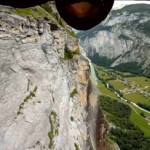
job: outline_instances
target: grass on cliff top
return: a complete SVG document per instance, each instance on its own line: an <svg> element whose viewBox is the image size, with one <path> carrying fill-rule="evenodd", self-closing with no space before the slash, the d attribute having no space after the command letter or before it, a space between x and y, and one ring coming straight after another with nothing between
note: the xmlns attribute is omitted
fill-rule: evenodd
<svg viewBox="0 0 150 150"><path fill-rule="evenodd" d="M10 12L12 13L21 15L26 16L31 16L36 19L44 18L51 19L52 19L52 16L41 7L40 6L36 6L33 8L25 8L19 9L21 8L12 9Z"/></svg>
<svg viewBox="0 0 150 150"><path fill-rule="evenodd" d="M65 28L65 23L62 18L61 18L57 12L55 12L50 4L42 4L41 7L50 14L51 14L54 19L63 27Z"/></svg>
<svg viewBox="0 0 150 150"><path fill-rule="evenodd" d="M66 31L70 36L75 37L76 37L76 35L72 30L71 28L67 27L66 28L66 23L64 21L59 15L56 11L55 13L51 5L49 4L44 4L40 6L36 6L31 8L18 8L10 10L10 13L17 14L25 16L31 16L36 19L38 19L45 18L49 20L51 19L55 20L58 24L64 28L65 28Z"/></svg>
<svg viewBox="0 0 150 150"><path fill-rule="evenodd" d="M72 29L67 26L66 28L66 24L64 20L62 19L58 13L59 12L55 12L50 4L42 4L41 7L53 16L54 19L64 28L65 28L66 31L70 36L75 37L76 37L76 35L74 31L72 31Z"/></svg>

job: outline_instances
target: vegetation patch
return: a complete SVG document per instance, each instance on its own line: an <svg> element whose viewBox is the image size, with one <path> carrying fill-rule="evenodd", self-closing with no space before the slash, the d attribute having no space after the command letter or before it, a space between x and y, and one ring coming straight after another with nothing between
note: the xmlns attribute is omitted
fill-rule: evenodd
<svg viewBox="0 0 150 150"><path fill-rule="evenodd" d="M106 81L106 78L105 81L102 77L101 78L97 69L95 69L95 73L98 80L100 80L102 84L104 84L107 89L107 85L105 84L109 84L109 89L106 90L108 91L117 92L121 98L122 96L123 98L123 94L124 93L120 92L120 90L116 89L113 85ZM113 78L110 79L113 80ZM100 90L102 90L101 88Z"/></svg>
<svg viewBox="0 0 150 150"><path fill-rule="evenodd" d="M51 19L52 18L49 13L46 12L43 8L39 6L35 6L34 8L16 8L11 10L10 12L12 13L21 15L26 16L31 16L36 19L47 18L47 19Z"/></svg>
<svg viewBox="0 0 150 150"><path fill-rule="evenodd" d="M104 96L100 96L100 102L103 109L104 110L112 115L116 116L120 118L129 118L131 111L130 107L126 105L123 105L125 104L119 102L115 100L112 100L111 98Z"/></svg>
<svg viewBox="0 0 150 150"><path fill-rule="evenodd" d="M74 119L72 115L70 118L71 121L74 121Z"/></svg>
<svg viewBox="0 0 150 150"><path fill-rule="evenodd" d="M130 121L131 109L129 106L119 102L109 97L103 96L101 96L100 99L100 103L102 108L106 113L106 115L109 121L110 122L115 125L115 127L113 126L110 130L108 134L109 138L113 140L114 141L116 141L119 146L121 150L143 150L148 150L150 145L150 138L146 138L144 137L144 133L137 127L132 123Z"/></svg>
<svg viewBox="0 0 150 150"><path fill-rule="evenodd" d="M78 93L77 89L73 89L73 90L70 95L71 99L72 98L77 94L78 94Z"/></svg>
<svg viewBox="0 0 150 150"><path fill-rule="evenodd" d="M64 21L60 16L58 12L53 10L53 6L52 8L51 4L45 3L47 4L42 4L41 7L45 10L52 15L52 17L56 20L59 25L63 27L70 36L76 37L76 33L75 35L74 31L72 31L72 29L68 27Z"/></svg>
<svg viewBox="0 0 150 150"><path fill-rule="evenodd" d="M114 86L115 90L116 89L122 90L126 88L126 86L124 84L117 80L112 80L108 82L113 86Z"/></svg>
<svg viewBox="0 0 150 150"><path fill-rule="evenodd" d="M143 71L142 67L135 62L131 62L127 63L123 63L115 67L117 69L120 71L125 72L129 72L133 74L140 75L144 74L143 73Z"/></svg>
<svg viewBox="0 0 150 150"><path fill-rule="evenodd" d="M138 127L144 132L144 136L146 137L150 137L150 128L149 121L144 119L141 115L139 115L132 109L130 117L130 121L134 123L134 125Z"/></svg>
<svg viewBox="0 0 150 150"><path fill-rule="evenodd" d="M31 16L36 19L40 19L45 18L43 19L49 20L53 18L58 24L64 28L65 28L66 31L70 36L75 37L76 37L76 35L74 31L70 28L68 27L64 21L60 16L57 11L54 11L52 6L50 5L52 4L45 3L47 4L42 4L42 5L29 8L18 8L12 9L11 8L10 13L17 14L24 16ZM55 29L54 27L53 29Z"/></svg>
<svg viewBox="0 0 150 150"><path fill-rule="evenodd" d="M24 107L25 103L26 103L31 99L36 96L35 94L37 90L37 85L32 92L31 90L28 96L26 96L26 97L22 103L20 104L19 109L17 113L17 115L21 114L22 112L21 111Z"/></svg>
<svg viewBox="0 0 150 150"><path fill-rule="evenodd" d="M141 94L137 92L134 93L126 94L123 96L130 101L137 103L142 103L143 104L150 105L150 101L149 98L148 98Z"/></svg>
<svg viewBox="0 0 150 150"><path fill-rule="evenodd" d="M113 59L109 59L105 56L99 56L99 54L97 53L92 56L89 56L90 60L91 58L92 63L95 63L93 64L99 65L105 67L110 67L110 66L113 62L114 60Z"/></svg>
<svg viewBox="0 0 150 150"><path fill-rule="evenodd" d="M147 104L137 103L138 106L148 111L150 111L150 106L146 105Z"/></svg>
<svg viewBox="0 0 150 150"><path fill-rule="evenodd" d="M79 146L75 143L74 144L75 150L79 150Z"/></svg>
<svg viewBox="0 0 150 150"><path fill-rule="evenodd" d="M132 77L124 78L128 81L133 82L139 85L140 87L145 88L145 86L149 86L150 84L150 79L142 76L135 76L135 75Z"/></svg>
<svg viewBox="0 0 150 150"><path fill-rule="evenodd" d="M144 132L144 137L150 137L150 127L149 122L150 114L144 111L143 111L131 104L131 102L140 103L148 106L150 105L149 96L148 98L149 92L149 78L144 77L140 76L136 76L128 72L123 72L117 71L114 69L110 69L99 66L94 65L96 72L96 74L97 78L101 81L97 81L99 90L101 95L105 95L106 96L111 98L109 99L114 99L120 101L120 102L129 106L130 106L131 110L130 117L128 118L121 118L121 119L117 116L107 113L107 117L110 122L115 122L117 127L120 126L120 128L125 128L126 123L127 124L131 126L130 124L131 123L134 124L134 126L136 126L141 130ZM106 83L110 83L115 90L116 92L121 91L123 97L129 101L126 102L122 101L121 99L117 97L113 90L109 90L106 86ZM112 78L112 77L116 77L116 79L114 80L108 80ZM129 119L130 122L130 123L129 123L127 123ZM115 83L118 82L117 84ZM122 85L123 83L123 87Z"/></svg>
<svg viewBox="0 0 150 150"><path fill-rule="evenodd" d="M64 58L65 60L74 59L72 58L76 55L79 55L80 54L79 50L73 51L70 50L67 45L65 45L64 54Z"/></svg>
<svg viewBox="0 0 150 150"><path fill-rule="evenodd" d="M54 139L56 135L57 137L59 133L58 128L59 126L56 112L52 111L49 117L50 127L50 132L48 134L50 140L49 147L50 149L54 149Z"/></svg>
<svg viewBox="0 0 150 150"><path fill-rule="evenodd" d="M50 4L46 3L47 4L42 4L41 7L45 10L50 14L51 14L53 18L57 21L57 23L63 27L64 28L65 27L65 23L58 13L57 12L53 10L53 8Z"/></svg>
<svg viewBox="0 0 150 150"><path fill-rule="evenodd" d="M115 93L106 88L106 85L99 81L98 82L98 88L100 92L100 94L109 96L115 99L119 99L118 98Z"/></svg>
<svg viewBox="0 0 150 150"><path fill-rule="evenodd" d="M135 75L139 75L139 76L143 75L144 70L142 69L142 65L137 63L138 62L131 62L123 63L119 65L112 68L110 67L113 62L114 62L116 58L114 59L110 59L105 56L99 56L99 54L97 53L95 54L94 55L89 57L91 59L92 63L93 63L98 66L99 66L101 67L96 67L98 70L103 71L103 75L105 76L105 74L109 76L109 75L114 78L116 73L116 75L118 75L120 74L122 77L134 77Z"/></svg>

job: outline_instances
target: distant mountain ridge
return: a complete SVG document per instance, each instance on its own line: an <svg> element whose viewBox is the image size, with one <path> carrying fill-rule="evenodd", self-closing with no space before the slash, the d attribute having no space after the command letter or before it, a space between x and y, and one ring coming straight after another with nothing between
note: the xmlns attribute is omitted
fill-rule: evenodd
<svg viewBox="0 0 150 150"><path fill-rule="evenodd" d="M112 10L108 17L103 22L92 29L87 31L82 31L77 34L80 40L81 46L83 46L84 50L94 63L107 67L115 67L122 71L129 71L136 74L143 74L150 77L150 20L150 4L132 4L134 5L129 5L117 10Z"/></svg>

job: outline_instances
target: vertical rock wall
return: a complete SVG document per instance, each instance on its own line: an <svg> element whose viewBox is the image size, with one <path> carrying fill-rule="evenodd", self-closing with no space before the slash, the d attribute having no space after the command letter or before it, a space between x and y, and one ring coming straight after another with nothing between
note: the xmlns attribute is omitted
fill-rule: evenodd
<svg viewBox="0 0 150 150"><path fill-rule="evenodd" d="M86 123L87 113L85 109L87 104L87 89L89 78L89 65L87 60L81 56L76 55L71 59L64 59L64 48L66 43L73 52L79 49L77 39L68 35L56 22L48 21L43 19L37 20L32 17L23 17L19 15L12 14L6 8L0 11L0 92L0 150L23 150L40 149L71 150L77 148L86 149L87 139L87 125ZM51 30L53 26L58 27L54 30Z"/></svg>

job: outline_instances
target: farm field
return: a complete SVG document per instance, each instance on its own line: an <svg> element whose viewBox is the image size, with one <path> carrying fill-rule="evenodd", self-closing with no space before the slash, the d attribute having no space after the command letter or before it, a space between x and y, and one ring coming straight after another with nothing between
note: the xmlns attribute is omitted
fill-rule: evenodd
<svg viewBox="0 0 150 150"><path fill-rule="evenodd" d="M140 103L150 105L150 99L145 97L139 93L132 93L124 95L125 98L131 101L136 103Z"/></svg>
<svg viewBox="0 0 150 150"><path fill-rule="evenodd" d="M126 86L118 80L111 80L107 83L110 83L115 89L119 89L122 90L126 88Z"/></svg>
<svg viewBox="0 0 150 150"><path fill-rule="evenodd" d="M149 79L146 77L139 76L137 77L132 77L124 78L128 81L129 81L133 82L137 84L142 88L144 88L149 85L150 87L150 79Z"/></svg>
<svg viewBox="0 0 150 150"><path fill-rule="evenodd" d="M142 116L138 115L137 114L132 108L130 119L131 121L132 122L137 126L143 131L145 136L148 137L150 137L150 126L148 121L144 119L143 118Z"/></svg>
<svg viewBox="0 0 150 150"><path fill-rule="evenodd" d="M106 95L115 99L119 99L118 98L115 93L106 88L106 86L102 83L98 81L98 87L100 94L105 95Z"/></svg>

